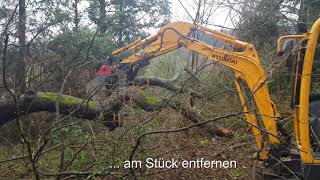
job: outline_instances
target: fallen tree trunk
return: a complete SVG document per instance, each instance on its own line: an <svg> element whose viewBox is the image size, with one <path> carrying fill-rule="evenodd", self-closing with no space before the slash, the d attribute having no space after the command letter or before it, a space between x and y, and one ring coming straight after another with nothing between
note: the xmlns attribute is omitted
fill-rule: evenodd
<svg viewBox="0 0 320 180"><path fill-rule="evenodd" d="M57 93L41 92L33 92L31 91L25 94L24 94L18 99L17 104L12 102L6 103L0 103L0 125L4 124L15 119L19 116L37 112L45 111L50 112L56 112L56 103L59 102L59 113L68 115L71 114L76 117L81 118L92 120L100 115L101 110L94 101L87 100L65 95L61 95L60 98Z"/></svg>
<svg viewBox="0 0 320 180"><path fill-rule="evenodd" d="M143 91L135 88L131 89L127 87L117 89L117 93L114 93L104 99L102 103L66 95L60 95L56 93L44 92L36 92L30 91L19 98L17 104L12 102L0 104L0 125L4 124L15 119L19 116L42 111L53 112L59 111L62 114L90 120L94 120L100 116L104 119L106 127L113 129L119 125L115 118L114 114L119 112L125 102L129 100L135 103L138 107L147 111L153 111L161 109L161 108L170 107L183 115L194 123L198 123L206 120L203 116L192 109L190 103L186 103L180 98L178 98L169 103L162 99L155 96L150 95ZM217 135L222 136L230 135L232 132L224 128L217 127L210 125L200 125L199 127L203 129L213 136ZM159 86L166 85L169 83L160 83ZM57 103L59 107L57 110Z"/></svg>

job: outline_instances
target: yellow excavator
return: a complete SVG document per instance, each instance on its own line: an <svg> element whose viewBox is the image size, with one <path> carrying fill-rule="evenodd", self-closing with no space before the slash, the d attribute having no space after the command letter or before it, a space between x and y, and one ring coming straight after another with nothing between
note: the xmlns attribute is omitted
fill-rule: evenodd
<svg viewBox="0 0 320 180"><path fill-rule="evenodd" d="M318 38L320 30L320 19L318 19L311 28L309 32L303 32L300 34L283 36L278 39L277 44L277 48L278 54L282 54L286 40L291 39L295 39L296 54L294 71L295 77L292 101L292 108L294 112L294 132L295 142L292 142L288 134L279 122L279 115L273 102L270 97L267 81L267 78L254 45L238 40L236 37L201 26L183 22L176 22L170 23L160 29L157 34L133 42L113 52L111 56L121 59L120 66L120 70L125 68L129 74L128 79L132 80L140 67L147 65L151 59L182 47L206 56L213 61L218 62L230 68L234 73L234 81L239 95L246 121L251 128L255 138L256 145L259 151L258 156L266 168L272 170L272 174L266 175L261 175L266 179L300 179L313 180L320 179L320 108L320 97L316 95L318 85L318 91L320 96L320 80L317 83L316 72L318 72L316 64L320 59L315 59L316 49L319 44ZM250 98L254 100L258 113L253 113L248 104ZM246 96L245 89L249 89L250 95Z"/></svg>

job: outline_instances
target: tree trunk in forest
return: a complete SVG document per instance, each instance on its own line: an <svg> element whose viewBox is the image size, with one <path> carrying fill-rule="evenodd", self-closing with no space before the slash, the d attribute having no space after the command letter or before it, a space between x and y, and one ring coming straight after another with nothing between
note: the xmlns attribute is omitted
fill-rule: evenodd
<svg viewBox="0 0 320 180"><path fill-rule="evenodd" d="M75 0L74 3L74 29L72 29L76 32L80 31L79 30L79 21L80 23L79 17L78 6L79 0Z"/></svg>
<svg viewBox="0 0 320 180"><path fill-rule="evenodd" d="M306 3L306 0L301 0L300 3L299 15L298 19L300 23L301 22L307 23L307 15L308 7Z"/></svg>
<svg viewBox="0 0 320 180"><path fill-rule="evenodd" d="M118 26L118 46L121 47L122 47L124 42L123 37L123 33L124 25L125 17L123 13L124 5L124 4L123 0L120 0L119 7L120 18Z"/></svg>
<svg viewBox="0 0 320 180"><path fill-rule="evenodd" d="M24 92L26 87L25 82L25 55L26 49L25 45L26 41L26 13L25 0L19 0L19 19L17 27L17 30L19 42L19 50L17 59L15 64L16 70L16 79L15 88L17 93L21 93Z"/></svg>
<svg viewBox="0 0 320 180"><path fill-rule="evenodd" d="M100 31L101 33L105 33L107 29L106 28L106 23L105 25L106 19L106 4L105 0L99 0L99 23Z"/></svg>

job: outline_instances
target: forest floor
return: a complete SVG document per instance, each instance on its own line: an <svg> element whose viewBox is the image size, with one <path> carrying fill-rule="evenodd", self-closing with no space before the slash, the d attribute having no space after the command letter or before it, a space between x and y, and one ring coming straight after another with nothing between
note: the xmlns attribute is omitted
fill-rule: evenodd
<svg viewBox="0 0 320 180"><path fill-rule="evenodd" d="M165 109L158 114L154 120L142 126L134 127L138 121L142 122L144 119L153 115L153 113L132 111L127 110L131 115L124 117L125 126L114 130L110 131L98 122L83 121L72 126L59 129L57 133L54 134L40 158L37 165L44 178L54 177L53 175L59 172L71 172L75 173L86 172L103 172L111 178L123 177L130 180L132 176L128 175L128 169L121 167L125 160L129 160L130 155L139 135L151 130L168 129L174 129L184 127L191 123L186 120L174 111L170 109ZM234 118L230 118L212 124L232 130L233 135L228 137L213 137L204 132L203 129L197 127L190 130L174 133L158 134L145 137L140 147L133 160L140 160L145 163L147 158L170 160L173 158L179 161L185 160L190 161L200 159L211 161L236 161L236 168L184 168L180 166L177 168L166 168L162 169L142 167L135 169L135 175L142 179L252 179L253 170L256 154L255 144L249 128L246 123ZM1 145L0 156L0 173L2 179L13 178L32 178L32 169L24 146L20 142L19 136L16 131L12 131L16 127L14 122L0 128ZM47 113L37 113L23 119L30 122L25 124L26 130L36 145L39 140L39 135L54 116ZM223 114L222 110L214 109L210 113ZM121 168L113 169L107 168L112 165L119 165ZM63 177L72 177L70 174ZM10 160L5 163L4 160Z"/></svg>

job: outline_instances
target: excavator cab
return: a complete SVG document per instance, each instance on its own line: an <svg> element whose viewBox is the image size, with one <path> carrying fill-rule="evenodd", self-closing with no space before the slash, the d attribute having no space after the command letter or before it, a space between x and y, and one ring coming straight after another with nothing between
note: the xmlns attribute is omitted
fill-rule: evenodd
<svg viewBox="0 0 320 180"><path fill-rule="evenodd" d="M281 52L283 39L296 39L295 70L295 79L292 100L292 107L294 111L294 132L296 140L296 143L300 152L302 171L304 179L313 180L319 179L320 165L320 47L319 43L320 35L319 37L320 29L320 19L318 19L311 28L310 31L297 35L289 35L280 37L278 41L278 52Z"/></svg>
<svg viewBox="0 0 320 180"><path fill-rule="evenodd" d="M310 130L309 135L310 133L310 141L313 152L316 159L320 159L320 107L320 55L320 37L318 34L318 39L315 48L314 60L313 62L311 78L310 84L309 107L309 114Z"/></svg>

